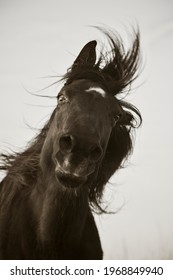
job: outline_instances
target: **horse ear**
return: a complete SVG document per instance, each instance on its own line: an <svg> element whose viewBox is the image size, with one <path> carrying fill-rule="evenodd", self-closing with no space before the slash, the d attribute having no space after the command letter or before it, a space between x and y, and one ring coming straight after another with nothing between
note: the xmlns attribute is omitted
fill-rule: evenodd
<svg viewBox="0 0 173 280"><path fill-rule="evenodd" d="M97 43L94 39L93 41L88 42L82 49L74 62L72 66L72 68L73 68L84 65L91 67L94 66L94 65L96 61L96 47Z"/></svg>

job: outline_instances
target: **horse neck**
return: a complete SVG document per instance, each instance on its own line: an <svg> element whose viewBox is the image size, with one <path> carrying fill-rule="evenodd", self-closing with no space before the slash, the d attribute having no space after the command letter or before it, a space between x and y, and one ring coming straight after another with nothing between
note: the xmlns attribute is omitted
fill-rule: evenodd
<svg viewBox="0 0 173 280"><path fill-rule="evenodd" d="M39 200L38 198L38 194L34 193L35 207L35 213L37 217L39 238L43 241L47 241L48 242L52 239L59 238L60 240L63 233L64 235L64 231L68 231L69 229L75 233L81 231L85 224L85 223L89 208L88 199L88 191L87 186L77 189L66 189L57 183L53 182L46 186L43 193L39 193Z"/></svg>

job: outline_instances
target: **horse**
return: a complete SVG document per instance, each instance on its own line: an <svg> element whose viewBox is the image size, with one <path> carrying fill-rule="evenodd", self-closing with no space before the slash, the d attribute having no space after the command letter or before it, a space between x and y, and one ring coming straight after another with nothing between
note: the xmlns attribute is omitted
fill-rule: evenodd
<svg viewBox="0 0 173 280"><path fill-rule="evenodd" d="M120 97L124 92L126 96L130 91L132 82L138 77L138 73L140 58L140 33L134 29L131 44L126 50L121 36L113 30L100 28L108 42L107 50L102 44L102 50L98 52L96 48L97 41L93 40L87 43L82 49L72 65L61 78L64 83L57 97L57 105L45 125L22 152L1 153L1 169L7 173L0 183L0 259L27 259L92 260L103 259L103 252L99 235L94 216L94 211L101 213L106 212L102 205L104 189L111 176L120 168L131 153L133 148L133 133L142 123L141 113L135 106Z"/></svg>

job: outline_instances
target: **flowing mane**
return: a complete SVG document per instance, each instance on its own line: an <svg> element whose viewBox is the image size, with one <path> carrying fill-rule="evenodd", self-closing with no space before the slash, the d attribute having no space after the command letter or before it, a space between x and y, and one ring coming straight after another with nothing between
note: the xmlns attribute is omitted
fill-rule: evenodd
<svg viewBox="0 0 173 280"><path fill-rule="evenodd" d="M133 42L130 48L126 52L125 50L122 38L119 34L112 31L108 31L102 28L97 28L106 36L109 47L109 51L100 52L97 60L93 66L92 60L86 61L80 61L80 68L78 65L79 62L77 58L72 66L68 70L63 78L66 82L68 84L75 80L86 78L95 81L100 82L111 94L115 96L123 92L137 77L137 72L139 67L140 57L140 38L139 31L134 32L133 37ZM95 40L91 43L96 47L97 43ZM92 54L88 52L88 56L92 57ZM95 57L91 59L97 59Z"/></svg>

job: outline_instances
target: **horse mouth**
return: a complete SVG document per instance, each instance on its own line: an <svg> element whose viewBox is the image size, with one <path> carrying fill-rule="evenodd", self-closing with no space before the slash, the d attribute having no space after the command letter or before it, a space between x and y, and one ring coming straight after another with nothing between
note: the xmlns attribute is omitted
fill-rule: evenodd
<svg viewBox="0 0 173 280"><path fill-rule="evenodd" d="M86 180L86 177L79 177L71 174L67 174L59 171L57 173L56 171L56 176L58 180L61 184L62 185L67 188L77 188L84 184Z"/></svg>

